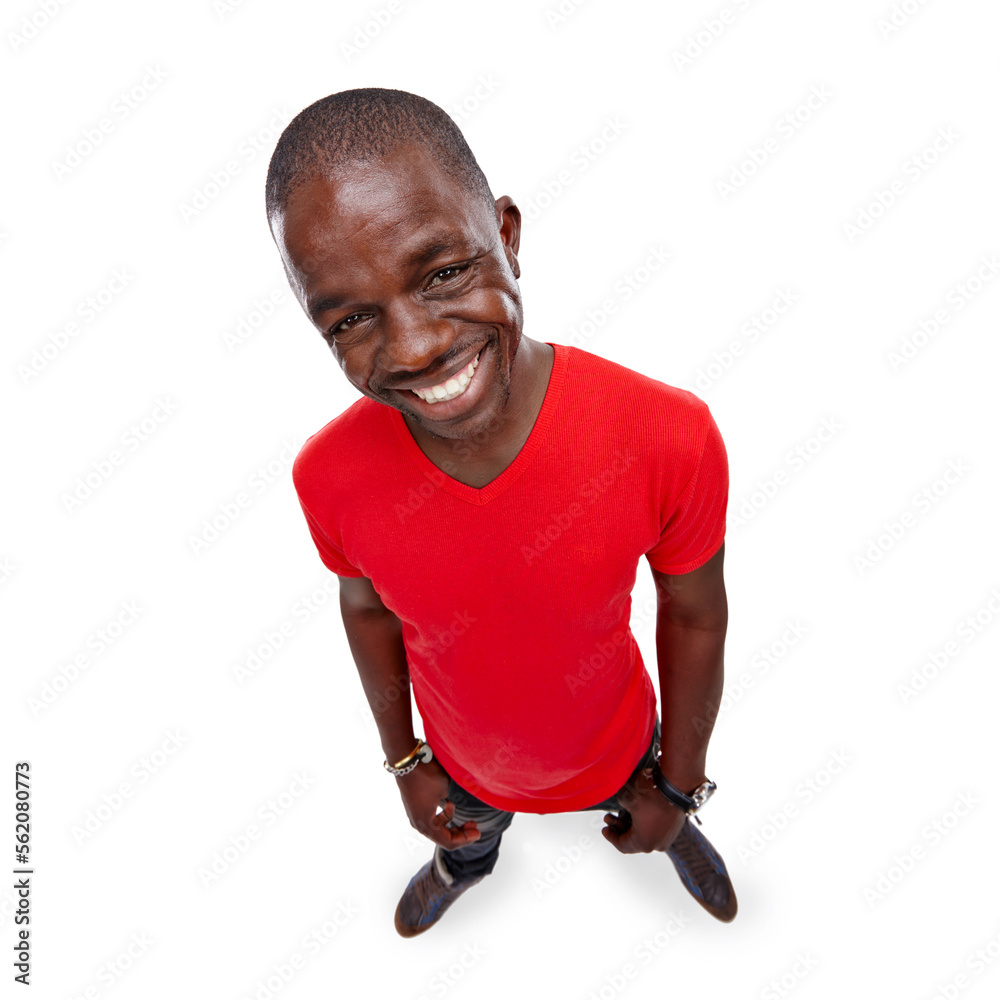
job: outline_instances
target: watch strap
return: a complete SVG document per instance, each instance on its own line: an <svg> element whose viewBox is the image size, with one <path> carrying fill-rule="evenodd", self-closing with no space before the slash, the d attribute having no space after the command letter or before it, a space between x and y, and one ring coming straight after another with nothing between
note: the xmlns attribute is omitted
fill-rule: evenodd
<svg viewBox="0 0 1000 1000"><path fill-rule="evenodd" d="M662 773L658 760L652 766L652 778L660 792L673 804L683 811L688 814L696 810L698 805L693 797L685 793L668 781Z"/></svg>
<svg viewBox="0 0 1000 1000"><path fill-rule="evenodd" d="M660 792L674 805L701 825L701 821L697 814L698 811L716 790L716 784L711 781L707 781L694 790L692 794L685 793L667 780L661 771L658 760L653 763L651 770L653 781Z"/></svg>

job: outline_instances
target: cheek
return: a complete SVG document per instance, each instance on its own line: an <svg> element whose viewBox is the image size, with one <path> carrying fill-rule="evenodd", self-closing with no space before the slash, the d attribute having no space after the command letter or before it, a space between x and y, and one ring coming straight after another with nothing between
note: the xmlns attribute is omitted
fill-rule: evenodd
<svg viewBox="0 0 1000 1000"><path fill-rule="evenodd" d="M519 325L521 314L520 304L516 296L502 289L491 288L474 290L448 310L455 318L492 325L501 325L509 328Z"/></svg>
<svg viewBox="0 0 1000 1000"><path fill-rule="evenodd" d="M506 295L505 300L508 311L508 324L516 327L520 329L523 319L523 314L522 307L519 295Z"/></svg>
<svg viewBox="0 0 1000 1000"><path fill-rule="evenodd" d="M334 347L333 352L337 363L350 383L361 392L366 394L369 392L368 383L373 370L372 359L359 348L348 349L343 347Z"/></svg>

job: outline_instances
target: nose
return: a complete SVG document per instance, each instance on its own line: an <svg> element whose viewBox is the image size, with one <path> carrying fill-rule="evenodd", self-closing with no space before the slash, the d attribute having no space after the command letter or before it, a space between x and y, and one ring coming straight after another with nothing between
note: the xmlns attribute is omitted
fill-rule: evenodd
<svg viewBox="0 0 1000 1000"><path fill-rule="evenodd" d="M382 368L387 371L401 373L421 373L435 368L435 363L447 353L454 342L456 333L451 321L433 316L426 304L410 302L395 303L383 313L383 338L379 361Z"/></svg>

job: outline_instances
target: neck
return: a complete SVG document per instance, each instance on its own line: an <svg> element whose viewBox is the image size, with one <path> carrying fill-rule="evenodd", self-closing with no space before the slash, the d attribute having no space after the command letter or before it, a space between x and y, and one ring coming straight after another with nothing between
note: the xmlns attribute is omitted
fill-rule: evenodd
<svg viewBox="0 0 1000 1000"><path fill-rule="evenodd" d="M445 438L429 433L405 413L404 418L415 440L427 456L446 473L463 481L485 484L497 476L512 462L529 436L545 397L554 358L554 350L551 346L522 336L514 360L510 377L510 391L505 407L488 418L484 426L461 438Z"/></svg>

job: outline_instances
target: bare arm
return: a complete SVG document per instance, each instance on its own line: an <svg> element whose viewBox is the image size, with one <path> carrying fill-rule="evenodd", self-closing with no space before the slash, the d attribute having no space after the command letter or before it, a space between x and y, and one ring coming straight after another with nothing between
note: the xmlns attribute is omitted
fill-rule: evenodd
<svg viewBox="0 0 1000 1000"><path fill-rule="evenodd" d="M688 793L705 780L707 748L722 695L724 679L723 653L728 621L728 607L723 573L724 543L718 552L702 566L690 573L672 576L653 571L658 600L656 642L662 718L661 771L671 783Z"/></svg>
<svg viewBox="0 0 1000 1000"><path fill-rule="evenodd" d="M416 745L410 699L409 672L402 635L402 622L381 600L370 579L339 577L341 611L348 640L368 702L379 730L382 747L388 761L394 763L408 755ZM419 764L407 774L395 779L410 823L415 829L446 849L452 849L477 840L480 832L472 820L455 827L447 826L454 813L454 805L448 799L449 777L437 760ZM444 811L435 813L440 805Z"/></svg>
<svg viewBox="0 0 1000 1000"><path fill-rule="evenodd" d="M723 650L728 618L728 611L723 576L724 545L706 564L687 574L669 575L653 570L658 599L656 642L661 698L661 771L668 780L687 794L704 781L706 752L723 687ZM645 770L618 796L626 815L607 813L602 834L623 853L667 849L683 825L686 816L660 793Z"/></svg>
<svg viewBox="0 0 1000 1000"><path fill-rule="evenodd" d="M383 751L390 762L402 759L415 747L416 739L413 728L409 688L409 673L402 636L402 624L399 618L386 607L368 578L340 577L340 606L346 634L364 691L378 728Z"/></svg>

